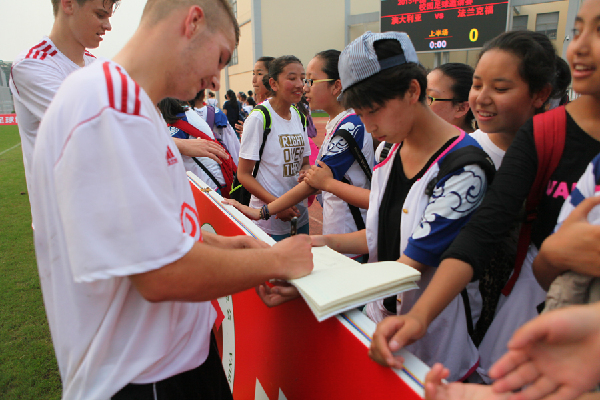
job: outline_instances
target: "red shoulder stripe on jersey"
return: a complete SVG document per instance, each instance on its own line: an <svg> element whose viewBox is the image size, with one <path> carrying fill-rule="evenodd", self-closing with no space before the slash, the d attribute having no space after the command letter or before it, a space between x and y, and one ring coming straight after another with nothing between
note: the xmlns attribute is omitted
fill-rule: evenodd
<svg viewBox="0 0 600 400"><path fill-rule="evenodd" d="M128 83L127 78L123 73L120 67L116 67L116 69L119 74L121 78L121 112L126 113L128 112Z"/></svg>
<svg viewBox="0 0 600 400"><path fill-rule="evenodd" d="M139 97L140 91L140 87L136 82L135 84L135 102L134 115L140 115L141 104L140 95Z"/></svg>
<svg viewBox="0 0 600 400"><path fill-rule="evenodd" d="M45 52L47 53L51 48L52 50L52 45L49 45L47 46L40 51Z"/></svg>
<svg viewBox="0 0 600 400"><path fill-rule="evenodd" d="M25 58L29 58L33 52L47 43L45 40L43 41L37 45L31 48L29 52Z"/></svg>
<svg viewBox="0 0 600 400"><path fill-rule="evenodd" d="M112 78L109 67L109 62L105 62L103 65L103 69L107 83L108 91L109 105L111 108L115 108L114 91Z"/></svg>
<svg viewBox="0 0 600 400"><path fill-rule="evenodd" d="M85 55L95 58L96 58L95 56L88 51L86 49L85 54Z"/></svg>

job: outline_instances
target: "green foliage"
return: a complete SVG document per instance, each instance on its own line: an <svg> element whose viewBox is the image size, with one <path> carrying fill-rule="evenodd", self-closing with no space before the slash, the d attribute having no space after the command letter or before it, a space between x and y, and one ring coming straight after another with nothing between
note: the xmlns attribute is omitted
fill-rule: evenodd
<svg viewBox="0 0 600 400"><path fill-rule="evenodd" d="M60 399L61 393L60 378L45 313L33 246L33 231L31 225L31 216L20 146L15 147L20 141L17 126L0 126L0 399Z"/></svg>

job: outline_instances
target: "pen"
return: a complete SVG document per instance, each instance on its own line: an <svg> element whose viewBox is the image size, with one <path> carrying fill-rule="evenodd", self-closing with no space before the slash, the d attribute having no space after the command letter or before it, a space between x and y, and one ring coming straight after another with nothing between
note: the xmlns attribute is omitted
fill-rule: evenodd
<svg viewBox="0 0 600 400"><path fill-rule="evenodd" d="M298 219L297 217L293 217L291 220L291 236L293 236L297 234L297 227Z"/></svg>

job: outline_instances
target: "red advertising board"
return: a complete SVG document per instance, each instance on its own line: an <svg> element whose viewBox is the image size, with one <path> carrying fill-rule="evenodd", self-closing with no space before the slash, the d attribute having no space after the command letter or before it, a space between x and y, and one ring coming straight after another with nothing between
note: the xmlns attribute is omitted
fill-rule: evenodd
<svg viewBox="0 0 600 400"><path fill-rule="evenodd" d="M253 289L217 300L223 320L216 330L222 353L224 368L236 400L329 399L400 398L410 400L422 399L423 383L428 367L410 353L401 351L406 360L405 369L395 370L379 366L368 357L368 348L375 324L360 312L352 311L319 323L301 298L274 308L269 308L264 305ZM188 173L203 229L209 229L226 236L248 234L272 244L272 239L232 207L221 205L222 198L192 174Z"/></svg>
<svg viewBox="0 0 600 400"><path fill-rule="evenodd" d="M17 118L16 114L0 114L0 125L17 125Z"/></svg>

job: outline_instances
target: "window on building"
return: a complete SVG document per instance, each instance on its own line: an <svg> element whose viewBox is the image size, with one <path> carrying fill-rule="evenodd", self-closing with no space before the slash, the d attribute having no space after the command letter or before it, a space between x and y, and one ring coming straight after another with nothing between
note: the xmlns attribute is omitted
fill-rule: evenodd
<svg viewBox="0 0 600 400"><path fill-rule="evenodd" d="M551 39L557 39L557 30L559 19L559 12L553 12L549 13L541 13L537 14L536 23L536 32L540 32L545 34Z"/></svg>
<svg viewBox="0 0 600 400"><path fill-rule="evenodd" d="M229 0L230 3L235 17L237 20L237 0Z"/></svg>
<svg viewBox="0 0 600 400"><path fill-rule="evenodd" d="M527 30L528 19L528 15L520 15L516 16L513 16L512 30L514 31L519 30Z"/></svg>
<svg viewBox="0 0 600 400"><path fill-rule="evenodd" d="M237 47L236 47L233 52L231 56L231 59L229 64L227 65L230 66L237 65L238 63L238 51Z"/></svg>

